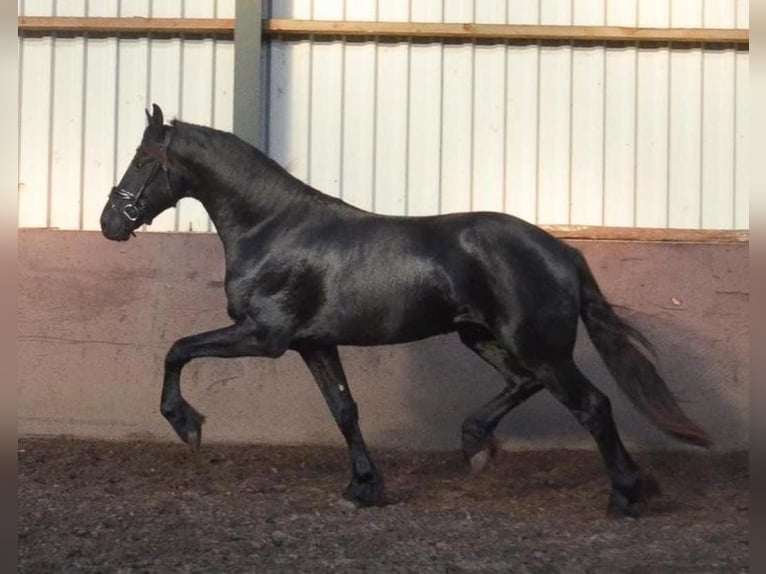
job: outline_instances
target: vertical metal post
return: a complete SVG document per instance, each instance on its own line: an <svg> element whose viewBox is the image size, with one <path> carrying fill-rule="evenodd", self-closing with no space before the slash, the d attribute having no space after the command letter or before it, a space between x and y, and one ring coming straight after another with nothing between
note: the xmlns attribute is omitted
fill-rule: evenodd
<svg viewBox="0 0 766 574"><path fill-rule="evenodd" d="M262 24L262 0L236 0L235 42L235 60L233 114L233 131L237 136L263 150L262 134L260 133L261 94L262 90L260 73Z"/></svg>

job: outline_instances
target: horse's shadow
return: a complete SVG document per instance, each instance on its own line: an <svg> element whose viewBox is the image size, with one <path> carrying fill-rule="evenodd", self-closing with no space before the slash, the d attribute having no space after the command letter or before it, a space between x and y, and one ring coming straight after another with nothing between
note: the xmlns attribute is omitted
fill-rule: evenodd
<svg viewBox="0 0 766 574"><path fill-rule="evenodd" d="M460 445L460 426L464 418L499 392L504 384L500 375L460 343L457 336L449 335L400 346L347 350L344 356L347 370L363 414L362 425L370 427L366 437L372 445L429 449L457 449ZM747 439L747 424L737 403L748 377L732 350L667 318L655 315L632 313L627 316L649 337L657 350L659 370L687 413L712 434L716 449L738 448ZM538 448L592 448L596 445L586 431L580 427L570 412L546 391L542 391L509 413L499 425L496 434L501 446L509 449ZM618 388L581 326L574 358L589 379L610 397L616 422L625 443L634 450L662 450L686 447L662 434L637 412ZM385 414L376 406L387 403L405 411L396 415L405 425L386 425ZM354 381L361 378L372 379L375 383ZM390 384L386 379L396 378L399 384Z"/></svg>

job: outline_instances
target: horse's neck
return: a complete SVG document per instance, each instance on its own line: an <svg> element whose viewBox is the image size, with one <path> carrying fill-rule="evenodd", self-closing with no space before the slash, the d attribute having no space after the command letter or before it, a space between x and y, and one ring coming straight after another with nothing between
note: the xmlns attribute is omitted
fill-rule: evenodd
<svg viewBox="0 0 766 574"><path fill-rule="evenodd" d="M226 146L216 146L202 140L207 134L188 134L177 148L177 153L193 175L194 184L187 193L201 202L216 227L225 247L245 232L254 233L260 225L287 210L303 197L302 183L282 170L260 152L252 148L244 147L234 150Z"/></svg>

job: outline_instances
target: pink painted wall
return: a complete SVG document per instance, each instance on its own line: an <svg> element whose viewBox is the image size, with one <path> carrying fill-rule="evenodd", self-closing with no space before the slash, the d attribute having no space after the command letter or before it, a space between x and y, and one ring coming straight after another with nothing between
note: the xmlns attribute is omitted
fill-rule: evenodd
<svg viewBox="0 0 766 574"><path fill-rule="evenodd" d="M19 375L18 429L20 434L57 434L116 439L136 437L177 440L158 410L164 353L175 338L228 324L224 299L222 249L215 235L144 233L122 245L104 240L99 233L40 230L19 231L18 367ZM610 300L630 308L624 313L641 327L658 348L660 368L673 391L683 400L686 410L713 433L720 450L748 447L749 352L748 317L748 245L577 241ZM454 335L411 344L374 348L345 348L341 351L350 384L359 405L363 431L372 446L439 448L459 448L459 427L464 416L501 390L502 379L458 342ZM280 359L201 359L186 367L182 384L186 396L208 419L202 440L340 444L342 440L308 372L297 355L290 352ZM508 415L498 433L507 448L592 446L592 441L566 410L543 392ZM577 361L593 381L612 398L618 425L627 443L642 448L665 448L679 445L657 432L627 404L587 340L582 336L577 349Z"/></svg>

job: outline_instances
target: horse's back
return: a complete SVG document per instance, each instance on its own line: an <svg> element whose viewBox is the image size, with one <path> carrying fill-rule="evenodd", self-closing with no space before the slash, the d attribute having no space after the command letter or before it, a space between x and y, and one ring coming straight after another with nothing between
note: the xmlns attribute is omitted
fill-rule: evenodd
<svg viewBox="0 0 766 574"><path fill-rule="evenodd" d="M576 285L567 253L572 249L544 231L515 217L498 213L478 212L425 217L402 217L358 216L342 223L325 226L313 246L323 254L313 263L322 267L327 302L312 325L307 326L307 334L339 334L338 344L377 344L408 341L451 331L462 322L477 322L494 329L517 324L534 325L536 315L564 309L569 323L576 322Z"/></svg>

